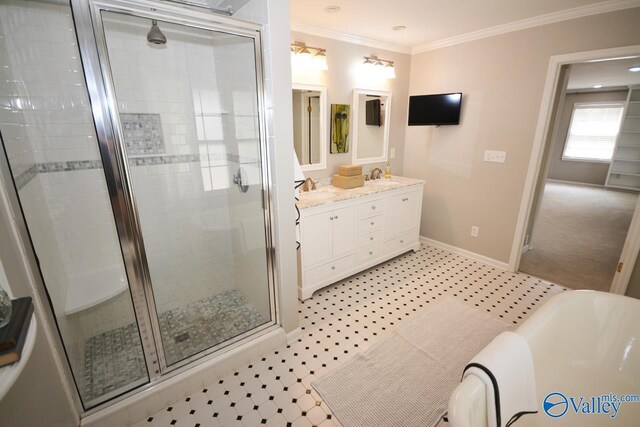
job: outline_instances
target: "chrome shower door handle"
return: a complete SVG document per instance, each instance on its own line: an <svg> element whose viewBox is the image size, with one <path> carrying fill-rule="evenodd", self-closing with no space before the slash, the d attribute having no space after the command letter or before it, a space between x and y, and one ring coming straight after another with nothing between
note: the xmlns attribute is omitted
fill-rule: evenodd
<svg viewBox="0 0 640 427"><path fill-rule="evenodd" d="M242 193L246 193L247 192L249 187L248 184L244 184L243 179L243 177L246 177L246 173L240 166L237 171L233 176L233 183L237 185Z"/></svg>

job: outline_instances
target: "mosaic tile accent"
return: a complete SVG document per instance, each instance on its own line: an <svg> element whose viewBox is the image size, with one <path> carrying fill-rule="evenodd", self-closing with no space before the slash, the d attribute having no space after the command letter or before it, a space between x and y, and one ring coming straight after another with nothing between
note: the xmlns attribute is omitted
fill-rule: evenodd
<svg viewBox="0 0 640 427"><path fill-rule="evenodd" d="M65 161L42 163L37 164L38 169L38 173L60 172L65 171L77 171L81 170L102 169L102 160L80 160L78 161Z"/></svg>
<svg viewBox="0 0 640 427"><path fill-rule="evenodd" d="M18 191L20 190L39 174L52 172L73 171L97 169L102 169L102 164L101 160L82 160L78 161L65 161L55 162L39 163L35 164L27 170L14 178Z"/></svg>
<svg viewBox="0 0 640 427"><path fill-rule="evenodd" d="M38 172L38 165L35 164L14 178L15 183L18 191L22 189L25 186L33 179L37 176Z"/></svg>
<svg viewBox="0 0 640 427"><path fill-rule="evenodd" d="M160 325L168 365L178 361L254 328L267 322L237 290L230 290L170 311L160 314ZM136 323L131 324L90 338L85 342L84 378L82 394L84 402L90 402L118 389L127 390L127 385L146 377L147 372Z"/></svg>
<svg viewBox="0 0 640 427"><path fill-rule="evenodd" d="M199 162L201 157L197 154L190 154L188 155L175 155L153 156L137 157L129 158L129 166L145 166L154 165L171 164L184 163Z"/></svg>
<svg viewBox="0 0 640 427"><path fill-rule="evenodd" d="M124 113L120 115L125 145L126 150L128 154L161 154L165 153L165 146L162 129L160 115L158 114L138 114Z"/></svg>
<svg viewBox="0 0 640 427"><path fill-rule="evenodd" d="M267 320L251 306L238 290L230 290L206 299L197 301L182 307L160 314L160 326L167 364L172 364L250 330L267 322Z"/></svg>
<svg viewBox="0 0 640 427"><path fill-rule="evenodd" d="M566 289L522 273L506 272L450 252L423 245L419 251L405 254L321 290L299 305L299 319L303 335L293 343L262 354L235 371L220 377L200 390L155 413L140 412L135 427L149 427L173 425L202 426L311 426L330 427L341 426L331 410L312 387L311 382L343 363L358 352L366 350L373 343L419 316L434 302L446 297L451 297L514 325L519 324L551 297ZM388 418L393 421L393 412Z"/></svg>

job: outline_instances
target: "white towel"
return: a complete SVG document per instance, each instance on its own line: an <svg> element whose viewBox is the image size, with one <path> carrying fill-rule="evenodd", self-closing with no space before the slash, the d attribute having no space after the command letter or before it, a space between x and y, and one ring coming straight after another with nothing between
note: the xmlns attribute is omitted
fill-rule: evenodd
<svg viewBox="0 0 640 427"><path fill-rule="evenodd" d="M508 427L524 414L537 412L537 403L534 366L530 349L525 339L520 335L510 331L506 331L497 336L479 353L470 362L465 369L463 379L470 374L476 376L484 382L487 392L487 413L489 427Z"/></svg>

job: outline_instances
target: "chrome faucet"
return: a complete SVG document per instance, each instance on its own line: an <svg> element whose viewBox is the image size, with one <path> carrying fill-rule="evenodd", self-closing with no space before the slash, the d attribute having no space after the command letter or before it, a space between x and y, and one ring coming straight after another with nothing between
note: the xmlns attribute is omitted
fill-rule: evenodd
<svg viewBox="0 0 640 427"><path fill-rule="evenodd" d="M379 168L375 167L371 172L370 176L371 180L381 179L383 171Z"/></svg>
<svg viewBox="0 0 640 427"><path fill-rule="evenodd" d="M306 192L313 190L316 190L316 183L311 178L307 178L304 183L301 189L301 191Z"/></svg>

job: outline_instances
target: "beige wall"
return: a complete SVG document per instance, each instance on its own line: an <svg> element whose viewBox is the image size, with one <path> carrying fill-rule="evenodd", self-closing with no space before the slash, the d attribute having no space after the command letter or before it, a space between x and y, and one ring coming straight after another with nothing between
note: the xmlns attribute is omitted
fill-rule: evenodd
<svg viewBox="0 0 640 427"><path fill-rule="evenodd" d="M291 41L305 42L307 45L326 49L328 70L312 74L293 71L292 82L297 83L323 85L327 87L327 116L331 104L352 104L353 90L357 88L388 91L392 92L389 144L389 148L396 148L396 157L390 161L393 174L400 175L403 170L403 159L404 137L407 115L410 62L410 55L378 49L310 35L302 33L291 32ZM397 79L387 80L378 80L365 78L361 72L361 65L364 60L364 56L376 55L381 58L395 61ZM316 180L329 177L336 173L339 165L352 164L352 149L349 153L339 154L330 154L327 143L327 169L305 172L305 176ZM377 167L384 168L385 162L362 165L365 171ZM326 135L329 135L329 123Z"/></svg>
<svg viewBox="0 0 640 427"><path fill-rule="evenodd" d="M562 160L562 156L570 124L573 108L576 103L603 102L625 101L627 96L627 91L606 91L608 92L580 93L567 94L563 106L561 106L559 128L555 138L552 142L551 153L550 166L548 178L552 179L600 185L604 185L606 180L609 167L609 163L595 162L568 161Z"/></svg>
<svg viewBox="0 0 640 427"><path fill-rule="evenodd" d="M73 406L65 391L62 375L57 366L49 340L43 327L45 319L39 302L34 298L35 316L37 323L37 334L33 351L24 369L14 385L0 402L0 424L7 427L36 426L45 425L55 427L64 427L78 425L78 419ZM7 276L2 277L2 285L8 287L13 297L34 296L31 280L21 255L22 247L14 237L12 219L4 200L0 198L0 260ZM4 193L6 186L0 178L0 192ZM20 215L17 211L12 215Z"/></svg>
<svg viewBox="0 0 640 427"><path fill-rule="evenodd" d="M426 127L407 127L404 151L404 176L426 179L421 227L421 235L504 262L508 262L512 245L550 57L556 55L582 51L640 44L640 7L617 12L597 15L519 31L414 55L411 61L410 95L460 91L464 93L460 126ZM482 162L485 149L508 151L506 164ZM471 225L480 226L480 238L470 237Z"/></svg>

